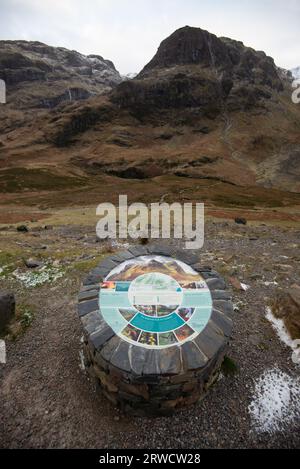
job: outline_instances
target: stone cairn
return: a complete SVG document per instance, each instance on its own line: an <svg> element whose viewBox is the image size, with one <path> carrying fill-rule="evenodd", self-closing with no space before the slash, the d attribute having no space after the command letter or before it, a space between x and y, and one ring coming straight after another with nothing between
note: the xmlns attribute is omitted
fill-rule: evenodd
<svg viewBox="0 0 300 469"><path fill-rule="evenodd" d="M173 248L150 244L145 246L134 246L109 256L90 272L83 282L78 299L78 314L83 327L85 365L91 375L95 377L104 395L116 406L133 415L167 415L182 407L195 403L205 395L208 389L217 379L232 330L232 322L230 318L233 308L224 281L217 272L199 264L197 256L189 252ZM99 295L102 282L112 269L127 260L149 255L168 256L186 263L202 276L209 288L212 299L212 311L207 325L195 338L178 345L160 349L152 349L133 345L119 337L105 321L99 307Z"/></svg>

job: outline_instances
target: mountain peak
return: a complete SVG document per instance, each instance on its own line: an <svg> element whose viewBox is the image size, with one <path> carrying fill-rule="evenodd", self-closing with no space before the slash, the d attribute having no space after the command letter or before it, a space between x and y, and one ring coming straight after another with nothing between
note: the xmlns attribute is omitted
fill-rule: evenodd
<svg viewBox="0 0 300 469"><path fill-rule="evenodd" d="M282 89L282 84L274 60L262 51L257 51L252 48L245 46L241 41L237 41L226 37L218 37L214 34L200 28L185 26L177 30L164 40L161 43L155 55L139 74L137 78L143 78L151 75L153 71L161 69L166 69L178 66L199 66L202 68L209 68L216 74L221 74L232 77L236 77L240 80L250 83L255 83L261 85L265 85L278 90Z"/></svg>
<svg viewBox="0 0 300 469"><path fill-rule="evenodd" d="M189 26L184 26L173 33L161 43L156 54L153 58L144 68L142 73L155 68L163 68L176 65L195 64L201 64L205 66L209 66L216 60L218 65L222 63L230 63L226 45L216 36L203 29Z"/></svg>

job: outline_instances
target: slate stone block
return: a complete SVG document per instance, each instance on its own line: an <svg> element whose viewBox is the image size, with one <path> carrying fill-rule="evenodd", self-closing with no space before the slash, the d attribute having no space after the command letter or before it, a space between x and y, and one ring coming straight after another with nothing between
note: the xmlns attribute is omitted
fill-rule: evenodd
<svg viewBox="0 0 300 469"><path fill-rule="evenodd" d="M84 315L81 319L85 333L87 334L91 334L95 332L105 325L106 324L102 318L100 316L98 311L95 311L88 314Z"/></svg>
<svg viewBox="0 0 300 469"><path fill-rule="evenodd" d="M147 246L147 248L149 253L155 255L160 255L170 257L172 257L173 249L169 246L165 246L158 243L153 243Z"/></svg>
<svg viewBox="0 0 300 469"><path fill-rule="evenodd" d="M132 253L127 250L123 251L120 251L111 259L118 263L119 261L118 259L120 259L120 263L133 258L134 257L135 257ZM114 257L118 257L117 258L115 261Z"/></svg>
<svg viewBox="0 0 300 469"><path fill-rule="evenodd" d="M232 301L222 300L213 300L213 307L218 310L230 316L233 312L233 306L231 302Z"/></svg>
<svg viewBox="0 0 300 469"><path fill-rule="evenodd" d="M207 266L205 266L202 264L198 262L197 263L190 266L196 271L200 273L203 272L210 272L212 270L211 267Z"/></svg>
<svg viewBox="0 0 300 469"><path fill-rule="evenodd" d="M144 365L142 370L142 374L145 375L157 375L161 374L161 372L159 364L160 360L159 358L160 350L151 349L147 349L147 353L145 358Z"/></svg>
<svg viewBox="0 0 300 469"><path fill-rule="evenodd" d="M181 353L179 347L175 346L174 347L170 347L160 350L159 357L159 366L161 374L170 374L168 375L176 374L180 374L183 370L183 366L181 357Z"/></svg>
<svg viewBox="0 0 300 469"><path fill-rule="evenodd" d="M107 271L107 273L118 265L119 264L113 261L109 258L107 258L104 260L99 264L98 271L105 274Z"/></svg>
<svg viewBox="0 0 300 469"><path fill-rule="evenodd" d="M203 271L202 274L203 278L206 279L213 278L217 278L222 279L222 278L216 271L212 270L210 271Z"/></svg>
<svg viewBox="0 0 300 469"><path fill-rule="evenodd" d="M188 250L179 250L181 251L177 251L174 253L174 257L185 263L189 264L190 265L195 264L198 262L199 258L199 254L197 254L193 253Z"/></svg>
<svg viewBox="0 0 300 469"><path fill-rule="evenodd" d="M105 341L105 344L100 344L101 348L100 354L104 360L110 362L112 356L116 351L119 345L121 340L118 336L114 335L109 339ZM105 338L108 336L108 331L107 333L105 329L102 334L102 337ZM97 347L99 350L99 346Z"/></svg>
<svg viewBox="0 0 300 469"><path fill-rule="evenodd" d="M217 300L230 300L231 298L230 292L223 290L212 290L211 293L212 299Z"/></svg>
<svg viewBox="0 0 300 469"><path fill-rule="evenodd" d="M98 298L99 293L99 289L95 290L93 290L81 291L78 296L78 301L80 302L93 299Z"/></svg>
<svg viewBox="0 0 300 469"><path fill-rule="evenodd" d="M220 278L209 278L206 280L207 286L208 286L210 290L222 290L226 288L226 285L224 280Z"/></svg>
<svg viewBox="0 0 300 469"><path fill-rule="evenodd" d="M210 322L205 328L194 340L194 341L207 358L210 359L217 354L219 348L223 346L225 339L224 335L218 334L212 326Z"/></svg>
<svg viewBox="0 0 300 469"><path fill-rule="evenodd" d="M81 317L85 315L94 311L96 311L99 309L98 298L96 299L80 302L78 305L78 313L79 317Z"/></svg>
<svg viewBox="0 0 300 469"><path fill-rule="evenodd" d="M213 310L211 316L211 320L223 331L225 336L230 337L232 330L232 322L230 318L223 313L214 309Z"/></svg>
<svg viewBox="0 0 300 469"><path fill-rule="evenodd" d="M130 346L128 342L122 341L121 341L118 346L117 348L112 355L110 361L111 364L117 368L124 371L129 372L131 371L131 366L129 358L129 348Z"/></svg>
<svg viewBox="0 0 300 469"><path fill-rule="evenodd" d="M109 326L105 324L105 326L96 332L91 334L88 339L89 343L89 344L94 351L100 351L106 342L108 341L115 336L114 332Z"/></svg>
<svg viewBox="0 0 300 469"><path fill-rule="evenodd" d="M142 347L136 346L131 344L129 350L129 357L132 369L132 372L136 375L142 375L143 369L147 354L148 350L148 349Z"/></svg>
<svg viewBox="0 0 300 469"><path fill-rule="evenodd" d="M104 273L98 269L99 270L94 269L87 275L83 281L83 285L86 286L90 286L96 284L100 284L103 280L105 277Z"/></svg>
<svg viewBox="0 0 300 469"><path fill-rule="evenodd" d="M195 345L192 341L186 341L181 347L182 352L183 356L183 361L185 370L191 370L198 369L205 366L208 360L207 361L207 356L203 353L201 349Z"/></svg>
<svg viewBox="0 0 300 469"><path fill-rule="evenodd" d="M82 285L80 291L81 292L83 292L91 290L98 290L99 292L100 287L98 283L94 284L88 285Z"/></svg>
<svg viewBox="0 0 300 469"><path fill-rule="evenodd" d="M150 255L149 254L148 248L141 245L139 246L130 246L128 249L128 251L134 255L134 257L142 256L146 255Z"/></svg>

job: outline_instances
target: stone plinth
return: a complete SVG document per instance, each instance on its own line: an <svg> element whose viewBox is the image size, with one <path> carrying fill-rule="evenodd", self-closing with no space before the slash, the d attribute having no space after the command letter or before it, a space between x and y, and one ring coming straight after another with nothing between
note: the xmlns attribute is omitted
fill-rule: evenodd
<svg viewBox="0 0 300 469"><path fill-rule="evenodd" d="M179 408L196 402L203 397L210 385L215 381L222 363L232 328L231 314L232 306L224 281L217 272L201 265L197 256L185 251L153 245L131 247L127 250L109 256L87 275L79 294L78 311L84 330L84 346L87 368L97 379L105 396L114 404L126 411L137 415L150 414L168 414Z"/></svg>

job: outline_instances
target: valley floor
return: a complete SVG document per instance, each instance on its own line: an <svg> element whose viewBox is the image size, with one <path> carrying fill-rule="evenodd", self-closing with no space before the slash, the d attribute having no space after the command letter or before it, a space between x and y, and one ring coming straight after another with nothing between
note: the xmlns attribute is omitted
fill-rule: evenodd
<svg viewBox="0 0 300 469"><path fill-rule="evenodd" d="M41 219L28 233L17 232L13 225L1 232L0 247L1 272L0 287L14 291L17 299L17 320L5 338L7 349L7 363L0 365L0 447L21 448L206 448L300 448L300 420L298 394L290 395L286 402L274 408L257 394L257 386L264 373L272 372L299 385L300 367L291 361L292 350L280 341L270 322L266 318L266 308L278 288L284 288L294 283L300 284L299 259L299 227L267 226L262 223L238 225L231 221L207 221L204 247L199 253L199 260L205 265L210 265L221 273L227 281L232 275L251 287L246 291L232 290L235 312L233 316L234 328L228 355L233 369L224 369L219 379L203 401L170 417L142 419L125 416L117 410L98 392L82 367L80 356L82 332L76 312L76 297L82 277L113 248L104 242L96 242L93 225L67 225L62 223L44 228ZM25 268L22 258L38 258L44 265L44 278L32 273L33 269ZM249 412L249 405L258 412Z"/></svg>

